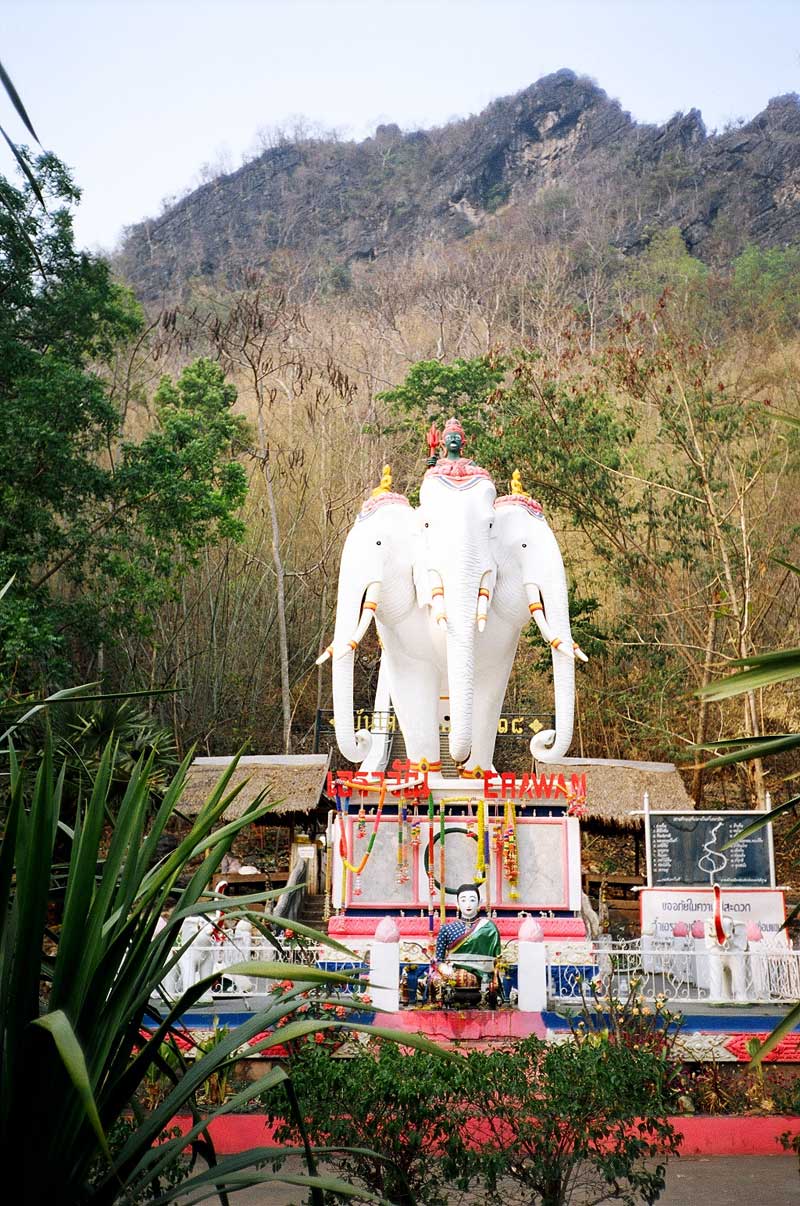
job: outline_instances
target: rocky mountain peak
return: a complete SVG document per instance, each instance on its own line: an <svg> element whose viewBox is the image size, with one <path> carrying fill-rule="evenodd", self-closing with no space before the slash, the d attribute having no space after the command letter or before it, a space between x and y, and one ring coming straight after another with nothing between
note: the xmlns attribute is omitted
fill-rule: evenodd
<svg viewBox="0 0 800 1206"><path fill-rule="evenodd" d="M394 122L380 125L373 136L358 143L310 139L271 148L238 170L195 190L160 216L130 229L118 263L144 300L173 299L192 278L213 278L220 284L235 284L243 267L268 267L276 253L310 257L337 272L353 260L369 260L463 238L486 224L501 228L508 210L522 212L552 185L572 191L578 204L591 206L597 188L615 194L620 211L618 244L623 251L636 251L655 227L678 224L693 254L713 257L719 221L742 239L772 245L800 237L800 100L795 93L773 99L764 112L740 128L709 136L698 109L677 114L661 126L640 125L593 81L564 68L542 78L516 94L493 101L482 113L437 129L404 133Z"/></svg>

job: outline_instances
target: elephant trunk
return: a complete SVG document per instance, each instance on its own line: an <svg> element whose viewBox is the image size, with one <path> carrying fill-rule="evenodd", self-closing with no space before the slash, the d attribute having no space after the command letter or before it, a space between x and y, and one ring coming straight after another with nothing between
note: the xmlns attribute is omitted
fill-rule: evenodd
<svg viewBox="0 0 800 1206"><path fill-rule="evenodd" d="M445 582L445 597L447 608L447 657L450 716L449 751L454 761L459 764L467 761L472 747L476 618L478 591L481 575L479 573L453 584Z"/></svg>
<svg viewBox="0 0 800 1206"><path fill-rule="evenodd" d="M574 719L574 699L575 661L571 654L572 644L565 580L562 588L549 592L545 591L547 625L561 645L563 652L557 645L553 647L552 659L554 682L555 730L544 730L534 736L529 746L535 759L545 762L557 762L565 755L571 743Z"/></svg>
<svg viewBox="0 0 800 1206"><path fill-rule="evenodd" d="M363 589L360 584L344 591L340 588L337 610L337 620L333 643L334 652L332 674L334 721L337 745L343 757L354 763L361 763L368 755L372 742L371 734L365 730L355 730L353 707L353 684L356 640L352 638L357 631L363 593ZM366 615L371 619L372 612L366 610ZM378 591L372 591L376 598Z"/></svg>
<svg viewBox="0 0 800 1206"><path fill-rule="evenodd" d="M353 708L353 678L355 654L352 650L334 661L332 674L333 688L334 721L337 745L343 756L350 762L361 763L368 755L371 745L371 735L365 730L355 730Z"/></svg>

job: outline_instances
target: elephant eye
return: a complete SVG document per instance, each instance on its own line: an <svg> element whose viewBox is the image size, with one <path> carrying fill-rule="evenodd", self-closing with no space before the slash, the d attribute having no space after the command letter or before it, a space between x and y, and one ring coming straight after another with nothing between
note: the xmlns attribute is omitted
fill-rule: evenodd
<svg viewBox="0 0 800 1206"><path fill-rule="evenodd" d="M522 548L527 548L527 544L526 543L522 543Z"/></svg>
<svg viewBox="0 0 800 1206"><path fill-rule="evenodd" d="M429 523L427 522L425 522L424 526L426 529L429 528Z"/></svg>
<svg viewBox="0 0 800 1206"><path fill-rule="evenodd" d="M376 540L376 545L380 546L382 542L379 539L377 542Z"/></svg>

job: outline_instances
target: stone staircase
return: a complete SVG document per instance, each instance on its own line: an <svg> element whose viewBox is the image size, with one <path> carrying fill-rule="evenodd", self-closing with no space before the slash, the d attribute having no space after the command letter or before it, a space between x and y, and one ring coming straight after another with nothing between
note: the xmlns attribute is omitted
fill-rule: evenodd
<svg viewBox="0 0 800 1206"><path fill-rule="evenodd" d="M324 904L324 894L310 895L304 893L303 899L298 918L302 923L322 932L327 932L327 923L323 920Z"/></svg>
<svg viewBox="0 0 800 1206"><path fill-rule="evenodd" d="M442 774L446 777L458 778L457 768L449 752L447 733L440 732L440 758L442 765ZM397 728L393 735L388 762L389 768L395 760L405 761L407 757L406 746L402 732Z"/></svg>

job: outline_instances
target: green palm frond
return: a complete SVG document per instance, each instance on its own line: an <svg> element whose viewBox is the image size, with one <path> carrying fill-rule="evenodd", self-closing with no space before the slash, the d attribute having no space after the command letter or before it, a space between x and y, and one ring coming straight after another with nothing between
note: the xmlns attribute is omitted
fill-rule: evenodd
<svg viewBox="0 0 800 1206"><path fill-rule="evenodd" d="M358 1021L335 1021L305 1015L308 991L319 991L322 1001L357 1008L340 990L362 985L354 976L269 959L230 967L229 972L291 982L292 988L267 996L264 1007L187 1063L179 1060L164 1099L134 1125L109 1160L108 1137L148 1078L163 1071L165 1047L180 1030L180 1017L196 1003L214 977L192 986L176 1001L157 1006L159 986L178 955L173 953L183 918L208 909L211 880L236 833L272 807L258 798L239 819L222 824L222 818L244 785L230 786L237 759L227 768L179 845L159 862L154 862L159 842L183 792L192 753L183 760L151 821L149 782L155 753L140 757L129 777L108 842L108 796L113 787L115 744L103 748L88 792L68 833L58 824L66 775L48 742L36 768L21 767L10 747L8 805L0 847L0 1085L0 1145L27 1184L36 1184L40 1200L75 1206L106 1206L156 1192L164 1203L179 1195L196 1202L247 1183L294 1178L251 1168L259 1153L222 1161L175 1186L169 1175L187 1145L212 1156L207 1123L287 1078L284 1070L276 1068L217 1108L200 1111L197 1095L212 1078L226 1075L244 1048L253 1054L282 1042L293 1045L332 1028L370 1029ZM54 928L50 912L54 896L53 857L58 841L69 842L59 926ZM325 1191L354 1195L352 1188L322 1176L309 1164L308 1175L295 1178L320 1206ZM371 1033L430 1051L440 1050L424 1038L377 1027ZM189 1112L194 1121L187 1136L163 1136L173 1117ZM248 901L214 897L212 906L237 916L248 913ZM279 923L323 941L314 930L281 919ZM251 902L272 900L280 889L253 895ZM274 919L268 914L248 914L264 928Z"/></svg>

